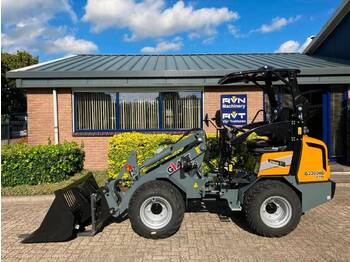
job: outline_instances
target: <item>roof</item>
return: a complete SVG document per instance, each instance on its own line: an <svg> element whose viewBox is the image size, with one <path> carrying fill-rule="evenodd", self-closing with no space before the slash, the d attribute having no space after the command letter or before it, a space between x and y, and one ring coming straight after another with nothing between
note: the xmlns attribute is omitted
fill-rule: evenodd
<svg viewBox="0 0 350 262"><path fill-rule="evenodd" d="M160 85L187 85L191 84L198 85L216 85L218 79L228 73L246 70L254 70L266 65L276 68L301 69L301 76L310 77L346 75L350 77L350 62L332 59L311 56L295 53L284 54L280 53L257 53L255 54L199 54L177 55L77 55L11 71L7 73L7 77L21 79L16 83L20 87L58 87L79 85L84 86L100 86L104 85L111 86L128 86L135 85L139 86ZM312 81L319 83L319 79L315 77Z"/></svg>
<svg viewBox="0 0 350 262"><path fill-rule="evenodd" d="M315 53L315 52L328 37L335 29L341 22L344 18L350 11L350 0L343 0L341 4L334 13L330 19L323 27L319 33L317 35L305 49L302 53L311 55Z"/></svg>
<svg viewBox="0 0 350 262"><path fill-rule="evenodd" d="M16 70L10 71L8 77L19 78L78 78L82 77L86 78L105 77L109 78L120 77L185 77L208 76L221 76L228 72L255 69L267 65L277 68L290 68L301 69L303 74L329 74L330 72L339 73L350 73L350 64L343 64L337 61L309 56L296 53L283 54L279 53L262 54L207 54L185 55L78 55L52 61Z"/></svg>

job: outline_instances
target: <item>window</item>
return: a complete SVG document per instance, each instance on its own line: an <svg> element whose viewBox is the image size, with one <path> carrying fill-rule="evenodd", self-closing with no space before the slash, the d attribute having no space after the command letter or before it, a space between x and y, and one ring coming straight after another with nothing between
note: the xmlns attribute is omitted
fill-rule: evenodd
<svg viewBox="0 0 350 262"><path fill-rule="evenodd" d="M159 129L159 102L158 93L120 93L119 96L120 123L120 129Z"/></svg>
<svg viewBox="0 0 350 262"><path fill-rule="evenodd" d="M331 158L342 158L346 153L346 110L347 110L346 105L346 88L340 87L333 87L329 94L330 98L330 127L331 133L330 137L331 143L329 150L331 150Z"/></svg>
<svg viewBox="0 0 350 262"><path fill-rule="evenodd" d="M188 129L193 128L199 128L201 125L201 92L168 92L166 93L162 93L163 109L163 127L166 129L175 129L184 128Z"/></svg>
<svg viewBox="0 0 350 262"><path fill-rule="evenodd" d="M140 93L122 92L118 93L96 92L74 92L74 115L75 131L105 131L128 130L175 130L197 128L202 127L202 92L197 92L184 91L182 92L146 92Z"/></svg>
<svg viewBox="0 0 350 262"><path fill-rule="evenodd" d="M112 130L116 128L116 93L90 92L85 92L83 93L75 93L74 97L75 99L75 130Z"/></svg>

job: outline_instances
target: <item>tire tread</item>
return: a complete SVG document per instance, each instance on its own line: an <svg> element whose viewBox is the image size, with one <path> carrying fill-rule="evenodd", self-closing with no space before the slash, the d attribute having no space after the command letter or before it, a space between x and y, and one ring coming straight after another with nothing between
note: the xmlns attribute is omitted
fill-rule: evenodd
<svg viewBox="0 0 350 262"><path fill-rule="evenodd" d="M256 184L245 193L243 207L243 213L245 217L249 227L257 234L266 237L281 237L289 233L294 230L297 226L300 220L301 214L301 204L299 198L292 188L280 181L274 180L264 180ZM260 218L260 214L255 214L258 212L254 211L257 198L266 192L272 191L271 190L279 192L285 192L282 194L288 194L293 200L294 207L292 215L291 222L284 227L280 229L272 230L266 230L267 226L265 226Z"/></svg>
<svg viewBox="0 0 350 262"><path fill-rule="evenodd" d="M168 182L160 180L154 180L146 183L140 186L134 193L130 200L129 205L129 216L133 230L142 237L154 239L166 238L176 233L180 227L184 217L185 207L183 198L181 194L175 186ZM144 194L149 191L157 192L171 192L174 199L175 207L173 210L174 219L171 225L165 230L160 231L155 234L151 234L149 229L148 229L138 220L139 212L137 207Z"/></svg>

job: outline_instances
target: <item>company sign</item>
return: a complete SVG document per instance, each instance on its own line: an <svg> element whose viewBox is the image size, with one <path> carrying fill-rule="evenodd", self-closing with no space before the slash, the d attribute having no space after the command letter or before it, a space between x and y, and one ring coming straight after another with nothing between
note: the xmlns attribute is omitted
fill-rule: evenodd
<svg viewBox="0 0 350 262"><path fill-rule="evenodd" d="M246 125L247 123L247 95L222 95L221 98L221 106L222 120L225 125Z"/></svg>

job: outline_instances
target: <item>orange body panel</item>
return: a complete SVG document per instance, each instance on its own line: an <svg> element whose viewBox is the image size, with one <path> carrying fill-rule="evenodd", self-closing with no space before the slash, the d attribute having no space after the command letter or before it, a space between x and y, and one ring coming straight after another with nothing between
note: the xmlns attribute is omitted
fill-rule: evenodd
<svg viewBox="0 0 350 262"><path fill-rule="evenodd" d="M259 173L258 171L258 176L284 175L288 175L290 170L290 167L293 155L293 151L286 151L282 152L276 152L266 153L262 154L260 162Z"/></svg>
<svg viewBox="0 0 350 262"><path fill-rule="evenodd" d="M328 162L328 152L326 144L323 141L304 135L302 145L302 151L299 168L297 175L298 182L317 182L328 181L330 178L330 168Z"/></svg>

